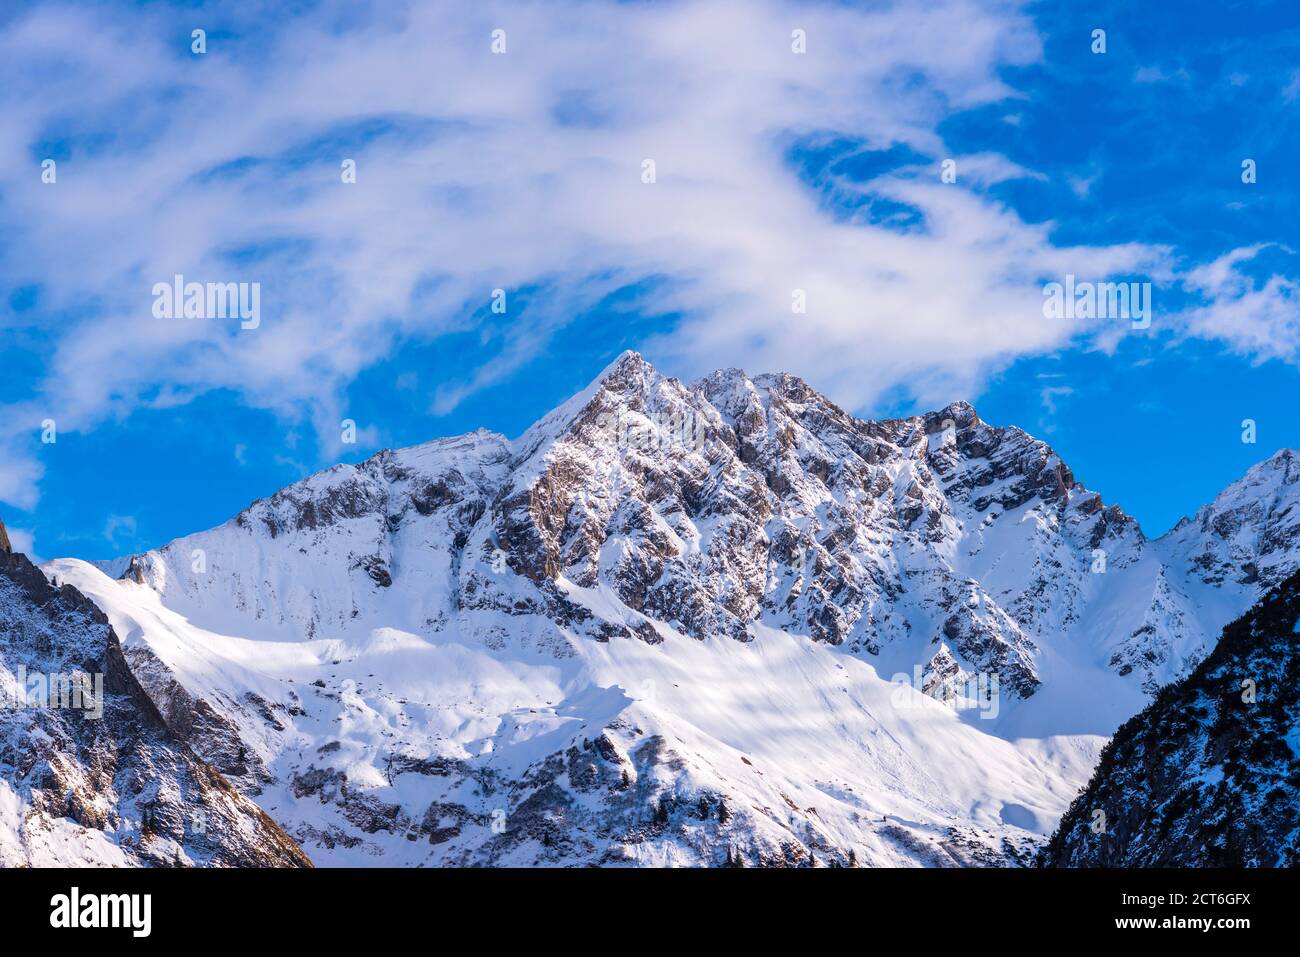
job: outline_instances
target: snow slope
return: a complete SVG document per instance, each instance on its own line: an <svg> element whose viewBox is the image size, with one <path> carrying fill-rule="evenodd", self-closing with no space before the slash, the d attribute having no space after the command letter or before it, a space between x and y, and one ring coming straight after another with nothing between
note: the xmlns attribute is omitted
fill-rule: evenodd
<svg viewBox="0 0 1300 957"><path fill-rule="evenodd" d="M309 861L277 825L172 734L129 669L117 639L101 612L74 588L54 588L25 557L0 546L0 866L124 866L147 865L306 866Z"/></svg>

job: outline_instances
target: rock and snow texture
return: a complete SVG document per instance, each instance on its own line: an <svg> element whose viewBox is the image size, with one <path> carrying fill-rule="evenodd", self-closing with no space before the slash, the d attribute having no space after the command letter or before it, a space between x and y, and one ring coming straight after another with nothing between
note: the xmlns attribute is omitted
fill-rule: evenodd
<svg viewBox="0 0 1300 957"><path fill-rule="evenodd" d="M1212 652L1188 677L1161 690L1149 707L1123 725L1105 749L1089 787L1072 805L1042 856L1049 866L1182 867L1279 867L1300 865L1300 573L1296 573L1271 590L1250 613L1228 626Z"/></svg>
<svg viewBox="0 0 1300 957"><path fill-rule="evenodd" d="M173 731L287 828L317 863L460 864L974 863L1025 859L1086 780L1102 742L1161 685L1189 671L1271 579L1298 565L1296 465L1280 452L1187 524L1152 542L1130 517L1081 485L1050 447L1017 429L989 427L963 402L929 415L869 423L850 416L795 377L720 371L690 386L663 376L631 352L515 441L481 431L334 467L254 504L229 523L133 558L119 580L85 561L52 561L46 574L74 584L100 605L122 637L131 666Z"/></svg>
<svg viewBox="0 0 1300 957"><path fill-rule="evenodd" d="M23 556L0 548L0 795L0 866L132 865L305 866L309 863L295 843L265 814L173 736L130 671L115 634L98 608L69 585L57 589Z"/></svg>

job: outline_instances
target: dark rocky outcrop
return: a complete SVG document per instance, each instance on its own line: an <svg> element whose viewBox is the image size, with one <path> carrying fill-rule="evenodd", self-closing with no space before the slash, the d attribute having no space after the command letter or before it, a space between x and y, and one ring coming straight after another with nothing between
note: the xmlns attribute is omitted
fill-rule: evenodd
<svg viewBox="0 0 1300 957"><path fill-rule="evenodd" d="M1105 748L1091 783L1072 805L1042 855L1044 866L1163 867L1268 867L1300 864L1300 696L1300 575L1296 572L1267 594L1252 611L1227 627L1215 649L1186 679L1163 688L1148 708L1124 724Z"/></svg>
<svg viewBox="0 0 1300 957"><path fill-rule="evenodd" d="M27 685L22 701L15 696L0 713L0 772L24 804L21 834L0 836L0 855L13 863L69 863L43 859L40 849L48 835L69 825L83 829L87 861L111 862L113 845L127 858L146 865L187 865L303 867L311 864L295 842L262 811L170 733L160 713L131 672L118 640L102 611L70 585L55 588L25 556L8 551L0 553L0 669L10 690ZM83 694L41 695L34 688L75 685ZM5 846L16 835L19 844Z"/></svg>

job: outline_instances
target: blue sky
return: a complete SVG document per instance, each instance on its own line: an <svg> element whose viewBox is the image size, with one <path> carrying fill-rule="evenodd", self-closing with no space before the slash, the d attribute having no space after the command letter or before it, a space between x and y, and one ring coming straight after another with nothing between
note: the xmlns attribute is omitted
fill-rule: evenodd
<svg viewBox="0 0 1300 957"><path fill-rule="evenodd" d="M1019 4L957 0L939 4L688 3L298 4L41 4L0 16L0 364L0 512L20 542L42 556L111 557L224 521L249 502L325 465L482 426L512 435L584 385L623 348L638 348L667 373L689 379L720 366L792 371L866 417L912 413L968 397L989 423L1018 425L1052 443L1080 479L1158 534L1277 448L1300 445L1294 406L1300 357L1300 194L1294 184L1300 104L1300 12L1291 3ZM1154 312L1149 330L1118 319L1048 320L1041 311L1043 284L1066 276L1153 282ZM194 280L260 282L262 324L155 318L150 289L179 272ZM359 443L339 444L341 419L357 421ZM791 314L791 290L807 291L808 313ZM342 159L357 161L357 183L340 182ZM207 29L207 52L191 52L191 30ZM1241 442L1242 419L1257 421L1258 443ZM505 315L488 308L494 288L507 291ZM56 161L57 182L41 183L42 160ZM40 442L45 419L58 424L58 442ZM489 49L496 28L507 30L504 55ZM1106 30L1106 53L1091 52L1093 30ZM956 159L956 183L939 176L945 158ZM1257 182L1241 182L1245 158L1256 161ZM804 30L807 53L793 53L792 30ZM642 182L644 159L655 159L656 182Z"/></svg>

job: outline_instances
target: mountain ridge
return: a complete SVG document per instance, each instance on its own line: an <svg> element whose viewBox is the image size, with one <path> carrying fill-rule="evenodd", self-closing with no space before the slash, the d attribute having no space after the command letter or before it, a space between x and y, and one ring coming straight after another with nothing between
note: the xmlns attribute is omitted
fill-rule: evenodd
<svg viewBox="0 0 1300 957"><path fill-rule="evenodd" d="M1081 484L1051 447L1017 428L987 426L968 402L897 420L857 420L793 375L721 370L686 385L625 352L589 386L512 440L481 430L335 466L252 503L227 523L132 558L120 581L76 559L48 563L46 572L89 593L124 635L128 660L174 729L241 789L275 812L313 857L328 863L808 863L1022 863L1085 782L1104 739L1160 686L1195 667L1220 629L1300 553L1291 518L1292 471L1274 469L1177 538L1147 539L1137 521ZM1228 575L1226 565L1258 553L1255 577Z"/></svg>

